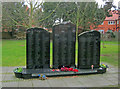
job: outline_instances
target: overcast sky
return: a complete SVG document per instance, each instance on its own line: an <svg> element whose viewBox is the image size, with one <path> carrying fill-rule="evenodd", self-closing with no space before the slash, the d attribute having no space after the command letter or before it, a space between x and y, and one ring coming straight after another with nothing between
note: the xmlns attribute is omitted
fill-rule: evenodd
<svg viewBox="0 0 120 89"><path fill-rule="evenodd" d="M120 4L120 0L113 0L113 4L116 6L117 6L118 9L118 1ZM96 0L100 6L106 4L101 0ZM113 8L112 7L112 9L113 9Z"/></svg>
<svg viewBox="0 0 120 89"><path fill-rule="evenodd" d="M113 0L113 3L117 8L118 9L118 1L120 6L120 0ZM103 0L94 0L99 3L98 4L100 6L102 5L103 6L105 4L105 2L103 2ZM41 2L42 0L34 0L34 1L38 1ZM29 0L25 0L25 1L29 1ZM59 0L56 0L59 1ZM73 1L75 1L73 0ZM44 1L44 0L43 1ZM46 1L46 0L45 0ZM50 1L50 0L49 0ZM51 0L52 1L52 0ZM53 1L54 1L54 0ZM63 0L64 1L64 0ZM71 0L70 0L71 1ZM83 0L82 1L83 1ZM27 3L26 4L27 4ZM112 9L113 9L113 8Z"/></svg>

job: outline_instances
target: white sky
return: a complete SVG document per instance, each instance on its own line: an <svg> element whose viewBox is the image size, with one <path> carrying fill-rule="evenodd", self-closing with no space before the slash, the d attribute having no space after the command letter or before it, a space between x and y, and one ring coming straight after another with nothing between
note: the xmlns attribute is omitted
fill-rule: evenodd
<svg viewBox="0 0 120 89"><path fill-rule="evenodd" d="M105 2L103 2L103 0L94 0L99 3L98 4L100 7L101 5L103 6L105 4ZM113 0L113 5L115 5L117 8L118 9L118 2L120 2L120 0ZM38 2L41 2L42 0L33 0L33 2L39 1ZM24 0L24 1L29 1L29 0ZM32 0L31 1L32 1ZM44 1L44 0L43 0ZM74 1L74 0L73 0ZM107 0L108 1L108 0ZM27 4L27 3L26 3ZM112 9L113 9L113 8Z"/></svg>
<svg viewBox="0 0 120 89"><path fill-rule="evenodd" d="M113 5L115 5L118 9L118 2L120 2L120 0L113 0ZM99 6L106 4L101 0L96 0L97 3L98 1L98 5L101 5ZM113 8L112 7L112 9L113 9Z"/></svg>

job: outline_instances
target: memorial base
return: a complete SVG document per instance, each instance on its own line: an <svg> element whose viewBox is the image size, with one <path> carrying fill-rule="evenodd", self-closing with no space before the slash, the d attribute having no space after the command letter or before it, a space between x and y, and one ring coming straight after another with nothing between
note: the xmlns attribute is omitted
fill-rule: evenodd
<svg viewBox="0 0 120 89"><path fill-rule="evenodd" d="M52 69L29 69L23 68L23 71L18 73L19 72L16 72L14 71L16 77L19 78L27 79L34 78L38 78L39 77L39 73L40 74L46 75L46 77L50 77L61 76L66 76L81 75L96 74L101 74L106 72L106 68L102 68L90 69L78 69L78 72L68 71L64 72L66 71L52 71Z"/></svg>

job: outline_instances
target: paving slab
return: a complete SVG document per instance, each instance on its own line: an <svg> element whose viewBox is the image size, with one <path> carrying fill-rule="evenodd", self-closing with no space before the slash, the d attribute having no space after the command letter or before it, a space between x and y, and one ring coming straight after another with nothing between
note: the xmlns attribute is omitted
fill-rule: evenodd
<svg viewBox="0 0 120 89"><path fill-rule="evenodd" d="M18 81L18 87L34 87L31 80L27 81L23 81L25 80L21 81Z"/></svg>
<svg viewBox="0 0 120 89"><path fill-rule="evenodd" d="M86 85L84 83L80 81L82 79L79 77L75 77L71 78L66 78L62 80L65 82L66 86L71 87L84 87Z"/></svg>
<svg viewBox="0 0 120 89"><path fill-rule="evenodd" d="M83 79L83 78L80 81L85 84L85 87L102 87L104 84L100 80L97 80L97 81L94 78L85 78ZM101 83L102 83L102 84ZM101 85L100 85L101 84Z"/></svg>
<svg viewBox="0 0 120 89"><path fill-rule="evenodd" d="M33 87L51 87L48 81L49 80L33 80L31 81L33 85Z"/></svg>
<svg viewBox="0 0 120 89"><path fill-rule="evenodd" d="M68 86L66 81L64 81L64 78L55 78L57 79L52 79L48 80L49 83L51 87L62 87L60 86L65 87L70 87ZM66 77L65 79L67 80ZM69 81L69 80L68 79L68 81Z"/></svg>
<svg viewBox="0 0 120 89"><path fill-rule="evenodd" d="M18 87L18 82L16 81L14 82L2 82L2 87Z"/></svg>
<svg viewBox="0 0 120 89"><path fill-rule="evenodd" d="M3 74L2 77L2 81L12 80L16 80L16 78L14 74Z"/></svg>

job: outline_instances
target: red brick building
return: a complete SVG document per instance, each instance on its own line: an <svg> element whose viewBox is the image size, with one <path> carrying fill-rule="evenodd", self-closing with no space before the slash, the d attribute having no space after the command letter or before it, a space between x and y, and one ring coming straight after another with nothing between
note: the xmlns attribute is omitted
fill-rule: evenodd
<svg viewBox="0 0 120 89"><path fill-rule="evenodd" d="M112 32L117 31L119 31L120 33L120 10L113 10L109 13L112 14L112 17L106 17L102 24L101 25L97 25L99 26L95 29L92 28L94 27L90 26L91 31L92 30L97 30L97 31L104 32L104 33L108 31L114 31Z"/></svg>

